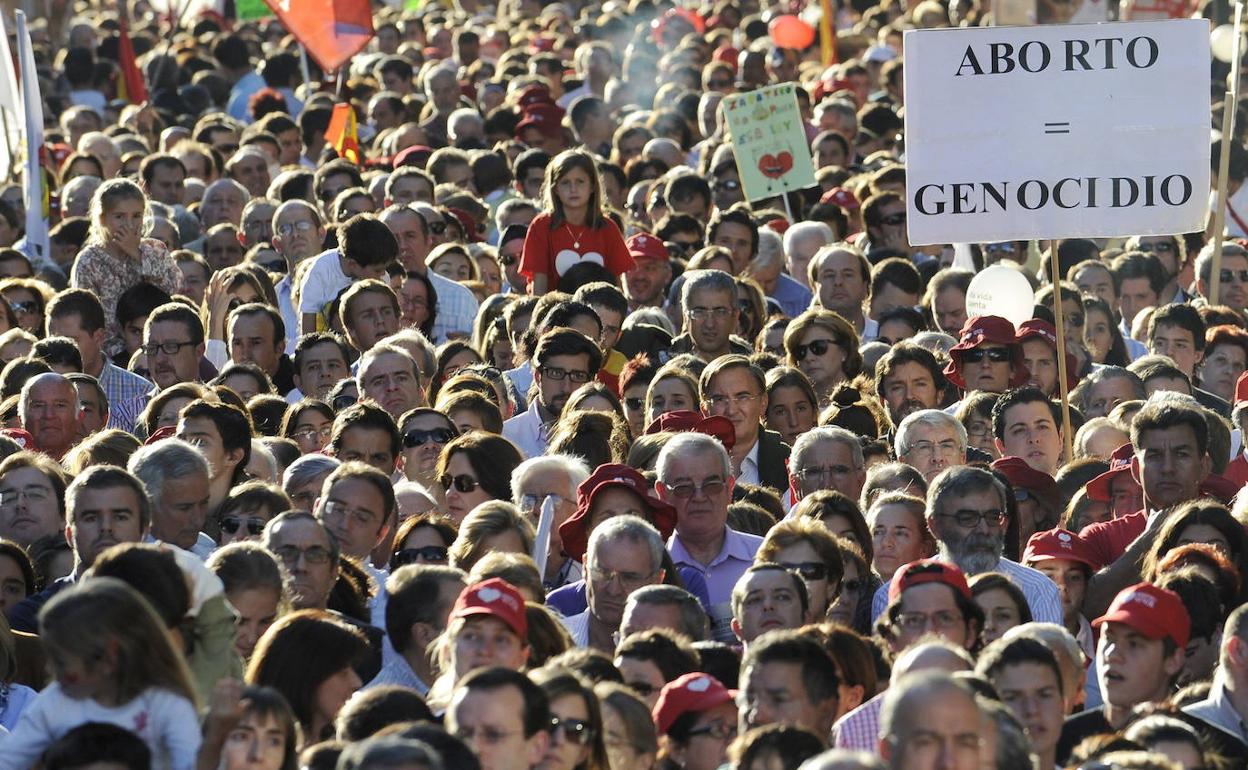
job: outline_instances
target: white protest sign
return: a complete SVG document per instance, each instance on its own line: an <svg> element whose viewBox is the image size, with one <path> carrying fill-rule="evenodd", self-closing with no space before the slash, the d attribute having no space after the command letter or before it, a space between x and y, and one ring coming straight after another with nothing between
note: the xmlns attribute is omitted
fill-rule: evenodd
<svg viewBox="0 0 1248 770"><path fill-rule="evenodd" d="M1153 22L907 31L904 35L908 235L911 245L1078 237L1103 237L1191 232L1204 229L1210 182L1209 22L1197 19Z"/></svg>

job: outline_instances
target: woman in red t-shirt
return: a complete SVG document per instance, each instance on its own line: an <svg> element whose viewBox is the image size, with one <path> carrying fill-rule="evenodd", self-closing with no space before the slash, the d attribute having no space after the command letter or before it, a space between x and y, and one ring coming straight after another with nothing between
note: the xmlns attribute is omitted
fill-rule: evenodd
<svg viewBox="0 0 1248 770"><path fill-rule="evenodd" d="M593 157L582 150L567 150L555 157L548 166L543 187L544 211L532 221L526 236L520 261L520 272L529 278L530 293L539 296L558 288L558 279L572 266L587 260L602 265L617 278L634 266L619 228L603 211L603 192Z"/></svg>

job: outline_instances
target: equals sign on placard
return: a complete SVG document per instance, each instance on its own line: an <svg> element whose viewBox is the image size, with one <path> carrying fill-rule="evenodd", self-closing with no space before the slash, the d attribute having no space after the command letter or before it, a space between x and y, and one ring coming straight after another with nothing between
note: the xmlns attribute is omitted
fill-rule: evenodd
<svg viewBox="0 0 1248 770"><path fill-rule="evenodd" d="M1044 132L1047 134L1070 134L1070 122L1046 122Z"/></svg>

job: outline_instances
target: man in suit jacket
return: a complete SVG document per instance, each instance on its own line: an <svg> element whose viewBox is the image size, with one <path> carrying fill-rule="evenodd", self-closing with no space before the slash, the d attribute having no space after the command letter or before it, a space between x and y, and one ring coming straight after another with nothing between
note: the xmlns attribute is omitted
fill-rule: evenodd
<svg viewBox="0 0 1248 770"><path fill-rule="evenodd" d="M782 493L788 486L786 464L791 449L776 432L765 430L761 424L768 405L763 371L742 355L731 354L718 357L705 368L700 380L700 399L704 410L708 415L725 417L734 425L734 440L730 453L735 478L739 483L761 484Z"/></svg>

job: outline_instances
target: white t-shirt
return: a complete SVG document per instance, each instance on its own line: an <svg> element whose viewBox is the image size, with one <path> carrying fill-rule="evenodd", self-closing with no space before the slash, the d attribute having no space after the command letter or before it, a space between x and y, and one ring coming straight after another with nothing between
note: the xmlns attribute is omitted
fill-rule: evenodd
<svg viewBox="0 0 1248 770"><path fill-rule="evenodd" d="M351 285L352 279L343 272L340 262L340 255L337 249L331 249L313 258L313 263L305 273L300 292L300 314L320 313L324 307L337 298L342 291Z"/></svg>
<svg viewBox="0 0 1248 770"><path fill-rule="evenodd" d="M23 712L16 726L9 735L0 735L0 770L26 770L33 766L47 747L74 728L89 722L101 722L116 725L133 732L147 744L152 752L152 768L178 770L193 770L202 740L197 713L190 700L167 690L150 688L126 704L116 707L106 707L91 699L72 699L62 692L57 682L44 689Z"/></svg>

